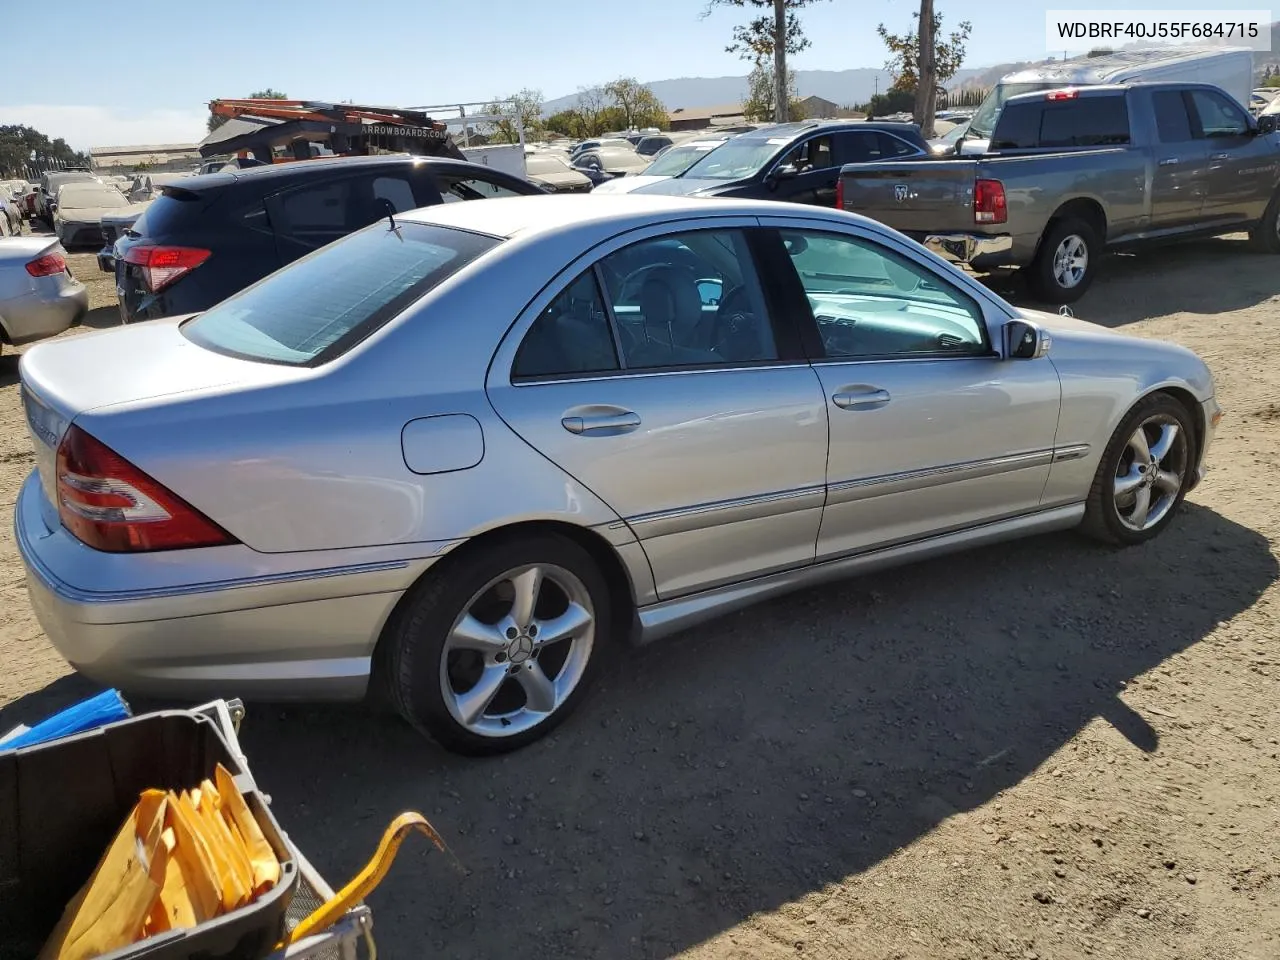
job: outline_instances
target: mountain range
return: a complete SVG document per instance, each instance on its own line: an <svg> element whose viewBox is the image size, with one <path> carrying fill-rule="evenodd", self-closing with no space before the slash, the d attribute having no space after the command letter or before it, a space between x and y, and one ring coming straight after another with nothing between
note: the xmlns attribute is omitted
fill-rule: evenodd
<svg viewBox="0 0 1280 960"><path fill-rule="evenodd" d="M872 68L855 68L841 71L819 70L794 70L798 97L817 96L843 106L865 103L875 92L889 89L893 81L888 71ZM652 81L645 83L668 110L705 108L739 103L746 99L748 92L747 75L711 77L687 77ZM1047 60L1020 61L960 70L947 84L950 89L993 86L1003 75ZM1280 22L1271 24L1272 52L1256 52L1254 58L1255 71L1260 73L1265 66L1280 64ZM574 106L578 98L576 93L543 102L543 114L548 115Z"/></svg>

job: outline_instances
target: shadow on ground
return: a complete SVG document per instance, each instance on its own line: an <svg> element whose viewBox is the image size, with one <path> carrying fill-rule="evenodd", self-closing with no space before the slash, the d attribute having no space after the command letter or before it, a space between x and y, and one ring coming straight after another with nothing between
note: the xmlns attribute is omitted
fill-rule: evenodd
<svg viewBox="0 0 1280 960"><path fill-rule="evenodd" d="M1096 716L1114 724L1138 752L1158 749L1157 733L1120 697L1127 682L1200 640L1218 624L1250 606L1278 574L1264 537L1191 505L1158 542L1126 551L1109 551L1067 534L1001 546L793 595L617 660L584 708L551 738L507 758L480 761L448 756L395 719L358 710L251 706L242 738L255 770L292 837L334 884L344 883L372 853L383 828L402 809L419 809L433 820L456 854L457 864L411 841L371 902L382 952L393 957L421 956L430 949L448 957L555 956L663 957L749 918L867 868L957 811L974 808L1028 775Z"/></svg>
<svg viewBox="0 0 1280 960"><path fill-rule="evenodd" d="M81 322L82 326L97 330L121 327L121 322L119 309L115 304L91 309Z"/></svg>
<svg viewBox="0 0 1280 960"><path fill-rule="evenodd" d="M1275 279L1280 260L1271 255L1254 252L1243 234L1146 248L1131 252L1111 254L1103 259L1093 286L1071 309L1079 317L1111 328L1159 316L1175 304L1178 311L1211 316L1254 306L1273 298L1280 290ZM1009 275L985 277L984 282L994 291L1018 305L1055 312L1056 305L1043 304L1031 296L1017 271ZM1160 289L1160 297L1151 297L1152 284Z"/></svg>

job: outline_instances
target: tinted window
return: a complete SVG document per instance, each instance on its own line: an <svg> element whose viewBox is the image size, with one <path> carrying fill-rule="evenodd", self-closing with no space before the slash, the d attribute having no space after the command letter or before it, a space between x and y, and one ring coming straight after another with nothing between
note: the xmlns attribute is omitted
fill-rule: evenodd
<svg viewBox="0 0 1280 960"><path fill-rule="evenodd" d="M1159 140L1164 143L1183 143L1192 140L1193 136L1185 101L1181 91L1173 90L1158 90L1153 93L1153 107L1156 119Z"/></svg>
<svg viewBox="0 0 1280 960"><path fill-rule="evenodd" d="M973 355L987 352L985 329L979 305L930 270L870 241L831 234L785 231L782 236L810 303L828 357L865 358L911 355Z"/></svg>
<svg viewBox="0 0 1280 960"><path fill-rule="evenodd" d="M1129 125L1125 96L1086 96L1073 100L1046 102L1040 129L1039 147L1070 147L1121 145L1129 143Z"/></svg>
<svg viewBox="0 0 1280 960"><path fill-rule="evenodd" d="M395 231L377 226L328 245L219 304L181 327L190 340L211 350L250 359L304 366L328 351L336 353L363 338L436 285L497 244L498 240L456 230L404 222Z"/></svg>
<svg viewBox="0 0 1280 960"><path fill-rule="evenodd" d="M198 217L206 206L205 198L188 193L179 194L180 198L163 193L150 203L145 212L145 228L141 219L134 225L134 232L152 237L169 235L184 229L198 228Z"/></svg>
<svg viewBox="0 0 1280 960"><path fill-rule="evenodd" d="M381 176L374 179L372 186L375 199L389 202L392 206L394 212L404 212L419 206L415 201L413 190L408 180L402 177L394 176Z"/></svg>
<svg viewBox="0 0 1280 960"><path fill-rule="evenodd" d="M1225 96L1214 91L1195 89L1190 91L1191 100L1199 121L1200 128L1204 137L1211 138L1244 136L1248 130L1248 123L1244 112Z"/></svg>
<svg viewBox="0 0 1280 960"><path fill-rule="evenodd" d="M912 155L921 152L916 146L889 134L882 133L878 135L880 153L883 158L894 158Z"/></svg>
<svg viewBox="0 0 1280 960"><path fill-rule="evenodd" d="M581 275L540 314L521 343L513 368L513 377L530 378L569 374L582 374L615 371L619 366L611 328L593 271Z"/></svg>
<svg viewBox="0 0 1280 960"><path fill-rule="evenodd" d="M1044 103L1039 100L1007 105L1000 114L995 131L991 138L990 150L1028 149L1037 146Z"/></svg>
<svg viewBox="0 0 1280 960"><path fill-rule="evenodd" d="M351 180L340 180L298 188L282 195L281 201L282 209L291 230L311 231L322 230L346 230L347 208Z"/></svg>
<svg viewBox="0 0 1280 960"><path fill-rule="evenodd" d="M840 134L841 146L844 153L843 162L866 162L882 159L882 150L878 132L858 132Z"/></svg>
<svg viewBox="0 0 1280 960"><path fill-rule="evenodd" d="M501 184L480 176L455 176L437 176L443 201L447 203L465 200L518 196L522 194Z"/></svg>
<svg viewBox="0 0 1280 960"><path fill-rule="evenodd" d="M609 300L618 328L625 367L635 369L747 362L776 359L778 355L760 284L744 235L738 231L719 230L693 232L644 241L610 255L601 264Z"/></svg>

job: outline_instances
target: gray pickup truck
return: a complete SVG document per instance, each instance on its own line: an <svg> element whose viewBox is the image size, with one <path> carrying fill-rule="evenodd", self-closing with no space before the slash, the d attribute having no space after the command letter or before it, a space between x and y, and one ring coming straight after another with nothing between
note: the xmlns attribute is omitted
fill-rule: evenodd
<svg viewBox="0 0 1280 960"><path fill-rule="evenodd" d="M974 158L849 164L842 167L838 205L878 220L901 231L947 259L981 270L1008 267L1027 268L1034 294L1051 303L1069 303L1079 298L1093 280L1103 250L1159 241L1248 230L1258 249L1280 254L1280 138L1271 122L1261 124L1220 88L1204 84L1151 83L1035 92L1008 99L995 126L987 154Z"/></svg>

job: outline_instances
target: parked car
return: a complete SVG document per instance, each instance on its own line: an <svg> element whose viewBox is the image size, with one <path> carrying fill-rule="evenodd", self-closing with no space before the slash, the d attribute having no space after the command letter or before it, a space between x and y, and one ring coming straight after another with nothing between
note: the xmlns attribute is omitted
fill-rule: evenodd
<svg viewBox="0 0 1280 960"><path fill-rule="evenodd" d="M545 153L537 153L526 156L526 172L529 179L550 192L570 193L589 192L594 184L589 177L569 164L567 160L558 155Z"/></svg>
<svg viewBox="0 0 1280 960"><path fill-rule="evenodd" d="M1256 116L1261 114L1280 94L1280 88L1262 88L1251 91L1249 109Z"/></svg>
<svg viewBox="0 0 1280 960"><path fill-rule="evenodd" d="M112 275L116 274L116 262L114 248L117 240L131 230L144 213L150 203L131 203L128 207L114 213L104 213L100 223L103 245L96 257L99 270Z"/></svg>
<svg viewBox="0 0 1280 960"><path fill-rule="evenodd" d="M630 193L642 187L670 177L683 175L690 167L708 153L727 141L728 136L692 141L670 147L638 174L607 180L595 188L598 193Z"/></svg>
<svg viewBox="0 0 1280 960"><path fill-rule="evenodd" d="M1223 89L1243 107L1248 105L1253 72L1253 52L1246 48L1176 46L1169 48L1130 49L1085 56L1035 66L1007 75L1000 80L974 112L967 133L958 145L962 155L981 155L988 150L988 142L1004 104L1015 95L1066 88L1147 82L1210 84Z"/></svg>
<svg viewBox="0 0 1280 960"><path fill-rule="evenodd" d="M17 202L8 196L0 195L0 236L15 236L20 235L22 231L23 219Z"/></svg>
<svg viewBox="0 0 1280 960"><path fill-rule="evenodd" d="M856 164L843 168L841 204L898 228L943 256L979 270L1001 267L1024 267L1036 294L1048 302L1072 303L1090 287L1104 249L1179 238L1249 230L1259 249L1280 254L1280 136L1261 132L1261 123L1223 91L1208 84L1136 84L1101 86L1023 94L1006 102L991 138L991 153L984 156L902 164Z"/></svg>
<svg viewBox="0 0 1280 960"><path fill-rule="evenodd" d="M834 206L840 165L857 160L911 160L927 158L931 150L916 126L908 124L856 121L810 121L774 126L739 135L705 155L681 175L637 188L636 194L669 194L778 200Z"/></svg>
<svg viewBox="0 0 1280 960"><path fill-rule="evenodd" d="M56 335L81 321L88 309L88 294L86 288L72 276L65 259L66 251L59 242L48 237L6 237L0 241L0 345L18 346Z"/></svg>
<svg viewBox="0 0 1280 960"><path fill-rule="evenodd" d="M403 715L451 749L477 754L510 750L549 732L582 700L609 646L651 640L800 586L1014 536L1075 527L1116 545L1142 544L1166 530L1201 473L1220 413L1209 368L1187 349L1056 315L1021 310L887 227L831 209L742 201L546 195L416 210L338 241L205 312L38 345L24 355L19 376L38 467L17 495L15 531L34 608L47 635L69 663L100 683L165 696L360 697L378 676Z"/></svg>
<svg viewBox="0 0 1280 960"><path fill-rule="evenodd" d="M32 184L28 184L27 188L22 198L21 207L21 211L25 218L29 220L34 220L38 209L38 202L40 194L40 189L38 185Z"/></svg>
<svg viewBox="0 0 1280 960"><path fill-rule="evenodd" d="M96 247L102 242L101 218L104 214L130 208L130 201L113 185L101 182L73 182L61 185L57 190L54 214L54 230L59 239L67 249L92 245Z"/></svg>
<svg viewBox="0 0 1280 960"><path fill-rule="evenodd" d="M569 151L569 157L571 161L576 160L577 156L583 152L597 150L603 147L609 147L621 149L634 149L634 144L629 140L623 137L605 137L589 139L579 142Z"/></svg>
<svg viewBox="0 0 1280 960"><path fill-rule="evenodd" d="M669 136L663 135L651 135L640 138L635 145L636 152L642 156L653 157L663 150L672 146L673 142Z"/></svg>
<svg viewBox="0 0 1280 960"><path fill-rule="evenodd" d="M492 197L543 194L539 186L490 167L462 161L405 156L330 159L233 169L166 184L140 220L115 245L117 292L123 323L202 311L290 262L391 213L394 217L419 207Z"/></svg>
<svg viewBox="0 0 1280 960"><path fill-rule="evenodd" d="M598 185L612 179L642 173L650 164L650 159L642 156L633 150L606 146L581 152L573 160L574 168L592 180L593 184Z"/></svg>
<svg viewBox="0 0 1280 960"><path fill-rule="evenodd" d="M75 182L94 182L101 183L100 179L88 171L80 170L62 170L49 172L42 175L39 194L36 203L36 218L44 221L52 230L54 223L54 213L56 206L56 196L59 189L63 184Z"/></svg>

